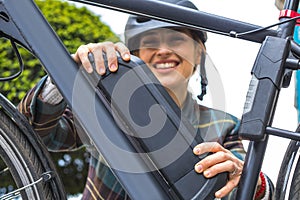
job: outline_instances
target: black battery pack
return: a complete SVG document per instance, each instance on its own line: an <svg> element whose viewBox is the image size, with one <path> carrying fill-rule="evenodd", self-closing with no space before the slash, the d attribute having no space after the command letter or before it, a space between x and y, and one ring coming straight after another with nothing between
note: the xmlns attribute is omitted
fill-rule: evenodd
<svg viewBox="0 0 300 200"><path fill-rule="evenodd" d="M119 69L112 73L107 69L104 76L93 77L97 80L96 91L102 95L102 100L113 117L117 125L136 149L136 153L147 154L145 161L145 156L142 158L146 163L152 163L149 166L149 171L155 171L155 177L171 195L173 199L197 199L201 200L214 199L214 193L226 184L227 178L227 173L220 174L212 178L208 179L194 171L194 166L201 158L193 154L193 147L198 144L203 142L203 140L198 132L182 115L181 111L165 89L159 82L144 62L135 56L131 56L131 62L126 62L118 58ZM93 65L93 58L91 57L91 62Z"/></svg>

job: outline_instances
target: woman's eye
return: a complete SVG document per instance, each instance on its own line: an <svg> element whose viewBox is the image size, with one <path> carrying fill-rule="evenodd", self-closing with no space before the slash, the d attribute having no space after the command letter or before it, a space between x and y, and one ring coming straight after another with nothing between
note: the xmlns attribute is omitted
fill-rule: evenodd
<svg viewBox="0 0 300 200"><path fill-rule="evenodd" d="M143 40L142 43L143 48L144 47L149 47L147 48L152 47L158 47L159 45L159 41L154 39L151 39L147 40Z"/></svg>
<svg viewBox="0 0 300 200"><path fill-rule="evenodd" d="M185 38L180 36L177 36L170 38L170 41L173 42L180 42L185 41Z"/></svg>
<svg viewBox="0 0 300 200"><path fill-rule="evenodd" d="M173 37L169 38L167 42L168 46L173 48L174 47L178 47L178 46L183 44L185 43L185 39L182 37Z"/></svg>

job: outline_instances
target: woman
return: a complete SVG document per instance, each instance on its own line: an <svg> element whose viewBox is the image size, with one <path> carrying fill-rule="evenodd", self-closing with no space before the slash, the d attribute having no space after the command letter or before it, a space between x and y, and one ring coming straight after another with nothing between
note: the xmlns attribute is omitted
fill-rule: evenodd
<svg viewBox="0 0 300 200"><path fill-rule="evenodd" d="M205 177L209 178L223 172L229 172L228 181L225 186L215 193L216 198L233 199L235 189L239 182L243 166L243 159L245 155L242 143L237 134L238 122L236 118L226 113L201 106L194 100L187 88L189 80L199 65L203 73L204 68L206 32L191 30L179 26L142 17L130 16L127 23L125 32L126 46L121 43L115 44L108 42L80 46L73 56L74 60L85 68L88 73L94 71L87 56L89 52L93 53L96 65L96 71L100 74L106 74L102 55L105 51L108 61L108 65L111 72L117 71L118 67L116 51L126 61L130 61L130 52L142 59L165 88L190 122L211 140L197 145L194 149L194 154L199 155L209 152L213 153L194 165L196 173L202 173ZM19 110L26 115L49 149L58 150L73 149L82 145L78 135L79 130L75 128L72 114L66 105L62 97L49 78L45 77L38 85L29 92L19 105ZM129 197L108 168L98 157L91 157L90 168L85 190L83 194L83 199L128 199ZM267 176L261 173L258 181L255 199L271 199L272 185ZM197 9L191 2L185 0L175 3L190 8ZM206 78L202 76L203 80L201 99L205 92ZM211 119L214 114L215 119Z"/></svg>

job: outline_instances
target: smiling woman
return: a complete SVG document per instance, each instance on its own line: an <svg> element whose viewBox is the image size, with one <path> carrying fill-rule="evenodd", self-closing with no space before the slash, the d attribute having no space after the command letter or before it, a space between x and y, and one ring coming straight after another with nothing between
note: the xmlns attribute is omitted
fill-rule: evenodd
<svg viewBox="0 0 300 200"><path fill-rule="evenodd" d="M200 64L201 53L205 50L201 42L196 42L197 38L192 36L192 32L185 30L160 28L162 29L157 29L146 32L139 36L139 40L140 42L138 54L141 59L149 65L150 69L159 80L162 85L170 90L169 94L179 101L179 107L182 107L185 96L182 97L181 94L185 94L184 91L187 88L189 79L193 74L196 69L195 67ZM156 52L160 56L158 57L153 56ZM176 52L171 56L167 56L173 52ZM159 49L158 53L155 49Z"/></svg>

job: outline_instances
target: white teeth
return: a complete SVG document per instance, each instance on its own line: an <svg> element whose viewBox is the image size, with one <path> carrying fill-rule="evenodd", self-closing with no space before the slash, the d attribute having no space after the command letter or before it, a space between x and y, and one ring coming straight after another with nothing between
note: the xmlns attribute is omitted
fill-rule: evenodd
<svg viewBox="0 0 300 200"><path fill-rule="evenodd" d="M160 69L171 68L175 66L175 63L162 63L154 65L156 66L156 68Z"/></svg>

